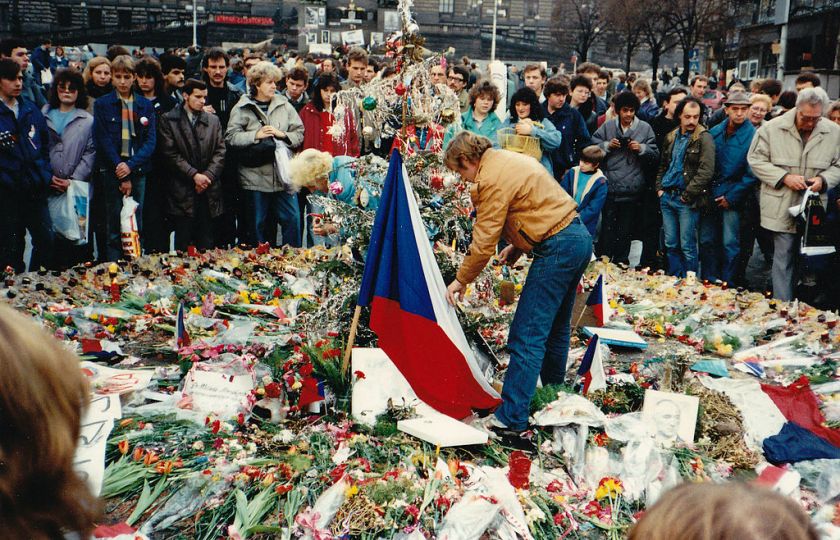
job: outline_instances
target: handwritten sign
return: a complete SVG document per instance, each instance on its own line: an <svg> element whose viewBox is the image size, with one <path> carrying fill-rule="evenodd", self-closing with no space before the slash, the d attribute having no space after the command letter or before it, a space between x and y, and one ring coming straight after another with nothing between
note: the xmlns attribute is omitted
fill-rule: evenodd
<svg viewBox="0 0 840 540"><path fill-rule="evenodd" d="M183 394L194 411L208 414L212 414L224 419L229 419L235 417L241 412L251 411L248 396L255 387L255 382L253 374L235 375L230 375L214 371L203 371L194 369L188 374L185 384Z"/></svg>
<svg viewBox="0 0 840 540"><path fill-rule="evenodd" d="M108 437L114 426L114 420L121 418L121 406L118 394L110 395L92 395L90 404L82 417L80 435L78 445L75 453L73 466L75 471L88 484L89 488L94 495L98 496L101 490L105 467L105 453Z"/></svg>

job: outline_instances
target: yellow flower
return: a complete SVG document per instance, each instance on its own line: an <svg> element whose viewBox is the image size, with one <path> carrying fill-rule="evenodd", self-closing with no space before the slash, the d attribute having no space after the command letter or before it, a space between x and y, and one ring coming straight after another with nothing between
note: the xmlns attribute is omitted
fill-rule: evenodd
<svg viewBox="0 0 840 540"><path fill-rule="evenodd" d="M358 494L359 490L358 486L354 485L350 485L345 491L345 497L348 499L353 497L354 495Z"/></svg>
<svg viewBox="0 0 840 540"><path fill-rule="evenodd" d="M291 388L294 390L300 389L302 387L302 383L300 381L296 381L292 386Z"/></svg>
<svg viewBox="0 0 840 540"><path fill-rule="evenodd" d="M116 332L115 331L115 326L113 325L107 325L105 328L107 332L112 333Z"/></svg>
<svg viewBox="0 0 840 540"><path fill-rule="evenodd" d="M615 478L609 477L605 477L600 482L595 494L596 500L601 500L607 497L614 498L621 494L623 490L621 482Z"/></svg>
<svg viewBox="0 0 840 540"><path fill-rule="evenodd" d="M250 304L250 301L248 292L244 290L240 290L242 291L239 291L239 295L242 301L242 303L246 304Z"/></svg>
<svg viewBox="0 0 840 540"><path fill-rule="evenodd" d="M654 327L654 329L655 333L660 334L664 334L665 331L663 326L661 323L657 322Z"/></svg>
<svg viewBox="0 0 840 540"><path fill-rule="evenodd" d="M514 288L516 293L520 293L522 291L523 285L518 283L516 283Z"/></svg>
<svg viewBox="0 0 840 540"><path fill-rule="evenodd" d="M195 306L190 309L190 313L193 314L197 315L201 315L201 307L199 306Z"/></svg>

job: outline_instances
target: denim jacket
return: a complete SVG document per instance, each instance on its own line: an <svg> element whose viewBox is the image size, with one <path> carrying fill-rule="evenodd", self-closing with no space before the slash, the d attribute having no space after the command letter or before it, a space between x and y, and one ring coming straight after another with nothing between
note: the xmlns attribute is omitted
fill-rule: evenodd
<svg viewBox="0 0 840 540"><path fill-rule="evenodd" d="M755 131L753 124L747 120L727 139L726 132L729 121L728 119L709 130L715 141L716 155L716 170L712 185L712 194L713 198L724 196L729 204L734 207L738 207L757 180L747 162L747 156Z"/></svg>
<svg viewBox="0 0 840 540"><path fill-rule="evenodd" d="M47 195L52 176L49 160L49 139L46 121L41 113L32 102L19 97L18 102L19 110L17 119L11 110L4 103L0 103L0 133L10 133L14 139L0 146L0 186L12 192L37 198Z"/></svg>
<svg viewBox="0 0 840 540"><path fill-rule="evenodd" d="M144 174L148 168L156 143L156 115L152 103L137 93L134 94L134 109L136 119L134 125L135 136L131 139L132 156L125 161L120 155L122 123L122 106L116 90L97 99L94 105L94 138L100 167L112 170L124 160L134 174Z"/></svg>

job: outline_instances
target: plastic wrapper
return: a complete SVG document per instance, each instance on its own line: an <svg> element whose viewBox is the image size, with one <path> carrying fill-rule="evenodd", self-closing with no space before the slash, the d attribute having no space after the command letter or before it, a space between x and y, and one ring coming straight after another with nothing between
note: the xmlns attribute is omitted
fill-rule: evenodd
<svg viewBox="0 0 840 540"><path fill-rule="evenodd" d="M663 468L663 461L661 453L652 439L644 439L628 443L622 450L622 464L620 476L624 485L624 496L630 501L642 500L650 483L658 479Z"/></svg>
<svg viewBox="0 0 840 540"><path fill-rule="evenodd" d="M471 492L460 499L446 514L439 535L440 540L477 540L482 537L499 513L500 506L491 502L485 497Z"/></svg>
<svg viewBox="0 0 840 540"><path fill-rule="evenodd" d="M350 485L346 477L342 477L339 481L322 493L316 501L312 509L312 515L317 515L316 524L317 528L321 530L327 529L343 503L346 497L345 492ZM310 540L315 537L311 531L307 531L303 538Z"/></svg>
<svg viewBox="0 0 840 540"><path fill-rule="evenodd" d="M547 426L584 425L591 427L602 427L607 417L592 402L582 396L575 394L562 394L558 399L550 403L546 407L534 414L533 420L536 425Z"/></svg>
<svg viewBox="0 0 840 540"><path fill-rule="evenodd" d="M840 460L830 459L822 459L818 460L812 460L796 463L793 467L802 477L802 484L816 492L819 502L826 503L831 502L840 497Z"/></svg>
<svg viewBox="0 0 840 540"><path fill-rule="evenodd" d="M568 426L554 428L554 451L562 456L566 464L568 469L576 481L582 480L585 468L586 460L585 452L588 436L588 427L583 425L575 427Z"/></svg>
<svg viewBox="0 0 840 540"><path fill-rule="evenodd" d="M139 205L131 196L123 198L123 203L120 215L120 225L122 246L124 256L128 259L138 258L141 254L141 250L139 232L136 219L136 215Z"/></svg>
<svg viewBox="0 0 840 540"><path fill-rule="evenodd" d="M228 487L228 483L223 480L212 480L210 476L199 473L195 473L184 482L183 486L156 511L149 518L138 532L148 535L154 532L160 532L170 527L184 519L195 515L208 499L216 495L224 493Z"/></svg>
<svg viewBox="0 0 840 540"><path fill-rule="evenodd" d="M642 439L651 437L649 426L643 420L641 412L624 414L606 419L605 432L609 438L621 442L638 441Z"/></svg>
<svg viewBox="0 0 840 540"><path fill-rule="evenodd" d="M500 507L498 515L492 520L486 530L491 531L491 538L498 538L502 540L532 539L522 507L516 491L508 481L506 468L484 467L471 468L469 478L466 482L467 491L464 497L476 495L495 499Z"/></svg>
<svg viewBox="0 0 840 540"><path fill-rule="evenodd" d="M604 447L589 445L585 451L585 458L584 477L586 484L593 488L596 487L602 478L609 476L616 472L610 452Z"/></svg>

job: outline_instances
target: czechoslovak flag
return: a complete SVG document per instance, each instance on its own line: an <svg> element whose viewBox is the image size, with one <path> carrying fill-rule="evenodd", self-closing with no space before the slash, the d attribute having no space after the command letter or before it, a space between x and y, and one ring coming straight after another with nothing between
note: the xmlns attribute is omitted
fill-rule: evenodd
<svg viewBox="0 0 840 540"><path fill-rule="evenodd" d="M603 366L602 352L600 347L598 335L596 333L590 339L578 370L578 377L582 378L583 384L583 394L585 395L592 391L602 390L607 388L605 372Z"/></svg>
<svg viewBox="0 0 840 540"><path fill-rule="evenodd" d="M600 274L593 289L587 299L586 305L592 307L595 316L598 322L598 326L603 327L609 319L610 313L610 309L607 300L606 289L606 285L603 274Z"/></svg>
<svg viewBox="0 0 840 540"><path fill-rule="evenodd" d="M445 300L446 287L434 257L400 153L393 151L373 228L357 305L371 307L370 327L379 337L379 345L405 377L418 397L433 408L456 419L461 419L470 415L473 409L492 409L500 403L499 395L485 379L463 333L454 309Z"/></svg>

